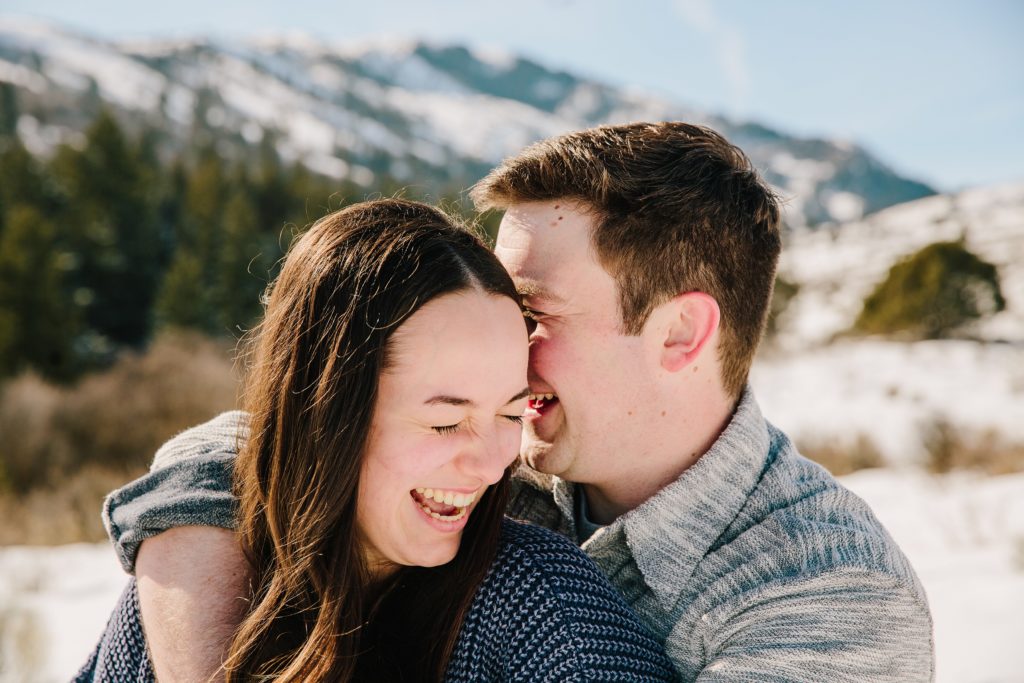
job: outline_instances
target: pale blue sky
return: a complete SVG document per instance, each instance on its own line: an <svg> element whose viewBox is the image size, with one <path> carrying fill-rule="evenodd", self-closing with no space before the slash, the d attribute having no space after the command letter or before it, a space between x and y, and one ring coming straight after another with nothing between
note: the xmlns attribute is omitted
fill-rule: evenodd
<svg viewBox="0 0 1024 683"><path fill-rule="evenodd" d="M329 2L322 0L293 0L277 3L230 0L175 0L166 4L119 0L3 0L0 11L58 20L70 26L113 38L198 34L235 37L298 29L324 39L344 41L381 36L417 37L501 48L613 84L637 86L700 108L762 122L796 134L839 137L860 142L899 171L947 190L1024 178L1024 3L1019 0L979 0L975 2L864 0L858 3L734 0L465 0Z"/></svg>

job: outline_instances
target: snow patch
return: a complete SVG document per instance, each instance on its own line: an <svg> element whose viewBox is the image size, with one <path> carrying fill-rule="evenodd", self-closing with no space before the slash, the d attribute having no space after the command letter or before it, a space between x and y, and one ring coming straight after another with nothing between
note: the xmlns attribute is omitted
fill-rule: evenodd
<svg viewBox="0 0 1024 683"><path fill-rule="evenodd" d="M15 64L5 60L0 59L0 81L4 81L16 86L25 88L30 91L37 94L44 92L47 86L46 79L35 72L18 64Z"/></svg>
<svg viewBox="0 0 1024 683"><path fill-rule="evenodd" d="M793 438L806 441L841 440L863 434L871 437L889 464L911 466L923 464L925 458L924 431L938 420L947 420L966 437L992 431L1013 442L1024 444L1024 345L984 344L967 341L932 341L907 344L874 340L844 342L785 354L761 354L752 368L751 381L765 416Z"/></svg>
<svg viewBox="0 0 1024 683"><path fill-rule="evenodd" d="M835 220L842 222L856 220L862 217L864 210L865 201L861 196L848 192L838 192L830 194L826 197L825 201L828 212Z"/></svg>

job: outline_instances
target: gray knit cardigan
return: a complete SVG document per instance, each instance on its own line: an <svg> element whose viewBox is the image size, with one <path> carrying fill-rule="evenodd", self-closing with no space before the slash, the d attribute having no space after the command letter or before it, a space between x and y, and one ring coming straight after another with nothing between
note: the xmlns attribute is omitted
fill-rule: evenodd
<svg viewBox="0 0 1024 683"><path fill-rule="evenodd" d="M674 669L659 645L589 558L568 540L542 528L505 519L498 555L472 602L447 670L446 683L619 681L626 682L676 681ZM89 661L75 678L75 683L98 682L149 682L154 680L142 630L134 579L126 589Z"/></svg>

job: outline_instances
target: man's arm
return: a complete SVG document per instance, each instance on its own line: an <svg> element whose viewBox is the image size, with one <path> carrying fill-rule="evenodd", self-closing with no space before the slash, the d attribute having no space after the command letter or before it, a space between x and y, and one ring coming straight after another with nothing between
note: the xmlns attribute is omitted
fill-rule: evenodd
<svg viewBox="0 0 1024 683"><path fill-rule="evenodd" d="M155 675L160 682L197 682L223 679L221 666L233 633L248 609L250 570L234 532L211 527L187 526L172 529L146 540L139 549L136 566L139 601L145 634Z"/></svg>
<svg viewBox="0 0 1024 683"><path fill-rule="evenodd" d="M247 610L249 568L234 533L237 504L232 492L233 463L240 442L247 434L246 414L237 412L226 413L170 439L158 452L150 473L111 493L104 503L104 520L124 569L136 573L142 619L155 673L161 681L207 681L218 672L233 631Z"/></svg>
<svg viewBox="0 0 1024 683"><path fill-rule="evenodd" d="M904 683L927 682L934 679L934 659L931 616L922 596L892 576L860 570L847 569L781 582L746 598L703 614L701 634L707 653L706 665L698 672L683 672L701 683L743 680L756 680L774 683L812 681ZM667 647L672 657L671 638Z"/></svg>
<svg viewBox="0 0 1024 683"><path fill-rule="evenodd" d="M209 526L234 530L236 523L237 503L233 494L233 476L234 460L239 447L248 434L248 419L245 412L231 411L179 434L158 449L151 472L108 494L103 506L103 520L125 572L134 573L135 559L142 541L170 529L185 526Z"/></svg>

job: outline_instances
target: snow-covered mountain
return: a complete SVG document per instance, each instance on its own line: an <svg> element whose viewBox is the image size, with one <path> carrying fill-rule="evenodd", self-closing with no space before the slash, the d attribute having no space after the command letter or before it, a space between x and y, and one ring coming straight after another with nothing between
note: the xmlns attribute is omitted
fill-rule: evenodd
<svg viewBox="0 0 1024 683"><path fill-rule="evenodd" d="M799 291L788 306L780 323L784 345L791 349L817 345L850 328L859 313L864 299L897 261L934 242L963 240L967 248L998 267L1001 286L1007 305L1004 311L982 321L970 332L979 339L1024 344L1024 184L1016 183L968 190L958 193L932 196L885 209L866 218L813 231L795 231L788 236L779 266L781 276L799 285Z"/></svg>
<svg viewBox="0 0 1024 683"><path fill-rule="evenodd" d="M854 219L892 205L934 193L927 185L899 176L860 147L846 142L796 138L751 122L735 122L650 95L589 80L516 56L413 41L334 46L296 35L234 43L205 39L116 43L81 35L47 23L0 17L0 81L14 86L18 107L17 132L34 151L43 152L62 141L74 141L102 106L115 110L128 125L161 130L164 147L179 146L198 130L208 132L226 152L270 139L286 159L300 159L317 172L370 186L377 173L433 188L466 186L508 154L538 139L600 123L676 119L707 123L743 148L788 201L787 222L793 226Z"/></svg>

